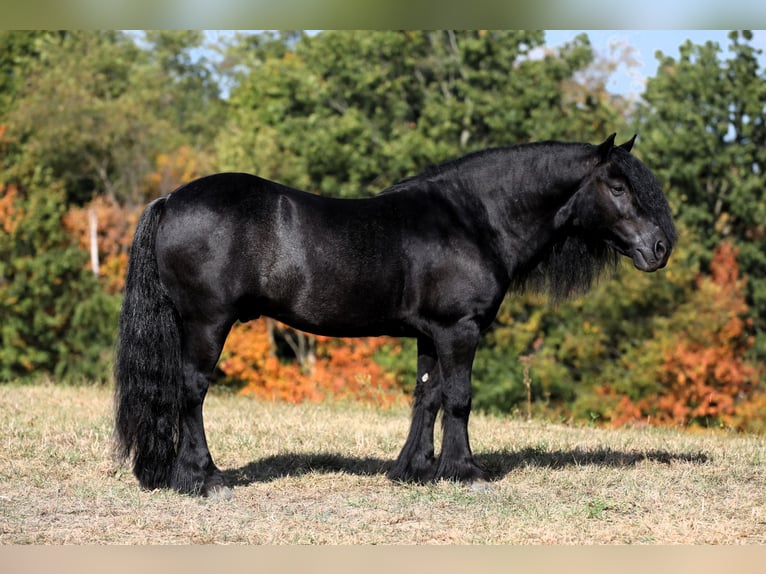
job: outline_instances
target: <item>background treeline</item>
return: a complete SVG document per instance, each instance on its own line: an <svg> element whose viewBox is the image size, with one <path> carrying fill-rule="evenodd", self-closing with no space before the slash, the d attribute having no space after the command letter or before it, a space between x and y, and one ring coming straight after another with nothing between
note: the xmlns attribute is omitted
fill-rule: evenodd
<svg viewBox="0 0 766 574"><path fill-rule="evenodd" d="M474 405L481 409L603 424L664 424L766 431L766 388L761 381L766 359L766 78L748 32L730 33L730 46L682 44L677 55L658 54L659 68L637 103L605 90L611 71L632 61L629 47L596 58L586 35L556 50L546 48L544 31L462 32L336 32L233 35L211 47L202 32L51 32L9 31L0 37L0 381L49 376L61 381L109 380L116 321L132 230L145 202L196 176L223 170L248 171L323 195L363 198L438 161L485 147L547 139L599 142L616 130L621 141L639 132L636 152L663 181L682 237L668 269L656 274L640 274L627 263L586 297L552 307L542 295L508 296L476 359ZM311 337L265 319L234 328L220 365L219 382L260 396L297 401L339 396L389 404L403 400L414 381L414 344L393 339L339 340Z"/></svg>

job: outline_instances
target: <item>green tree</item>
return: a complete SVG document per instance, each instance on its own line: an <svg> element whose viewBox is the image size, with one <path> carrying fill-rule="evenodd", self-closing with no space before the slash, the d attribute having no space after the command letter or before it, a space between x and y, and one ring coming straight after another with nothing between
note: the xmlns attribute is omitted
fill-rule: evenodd
<svg viewBox="0 0 766 574"><path fill-rule="evenodd" d="M136 33L78 31L0 32L0 114L0 280L0 380L49 374L59 379L107 380L120 299L89 271L86 254L62 224L62 217L71 209L100 194L125 203L140 204L157 191L157 170L171 180L176 172L194 171L218 130L223 109L208 63L190 55L202 43L201 33L180 31ZM99 228L102 237L110 231Z"/></svg>
<svg viewBox="0 0 766 574"><path fill-rule="evenodd" d="M209 147L211 142L216 136L224 119L226 110L212 63L204 56L194 57L195 53L199 54L205 46L204 32L196 30L151 30L144 33L149 46L145 50L162 93L158 115L180 133L179 143L201 150Z"/></svg>
<svg viewBox="0 0 766 574"><path fill-rule="evenodd" d="M230 102L231 121L220 137L218 148L222 169L250 170L261 175L324 194L346 197L370 195L429 164L480 148L539 139L597 139L613 128L618 115L601 100L582 98L564 85L593 61L593 53L584 35L558 52L532 57L545 44L542 31L465 32L439 31L425 32L329 31L313 35L258 36L242 39L250 49L245 57L241 48L233 50L240 62Z"/></svg>
<svg viewBox="0 0 766 574"><path fill-rule="evenodd" d="M10 131L18 137L30 163L49 169L53 178L65 182L68 202L83 203L96 194L104 193L123 202L143 204L153 190L147 189L146 175L155 169L155 160L159 153L176 149L183 145L208 146L220 124L221 109L216 86L204 62L193 62L188 53L201 42L199 33L155 32L147 34L147 48L140 47L136 35L113 31L65 31L35 35L32 40L34 57L21 58L17 67L25 82L8 107L6 118Z"/></svg>
<svg viewBox="0 0 766 574"><path fill-rule="evenodd" d="M680 47L677 59L658 52L659 66L656 77L650 79L638 115L641 137L640 153L666 185L670 202L674 206L677 220L691 230L705 248L705 265L712 261L714 247L724 240L734 241L739 250L739 261L742 271L748 278L747 287L756 329L759 333L756 349L760 358L766 358L766 205L766 125L764 121L766 106L766 73L758 63L758 50L751 45L752 35L746 31L730 33L729 51L725 53L717 43L709 42L701 46L687 41Z"/></svg>
<svg viewBox="0 0 766 574"><path fill-rule="evenodd" d="M35 47L36 39L49 33L44 31L33 32L29 31L12 30L0 32L0 118L4 118L8 110L24 87L26 62L38 56Z"/></svg>
<svg viewBox="0 0 766 574"><path fill-rule="evenodd" d="M68 201L84 202L95 193L106 193L114 197L135 194L151 150L147 148L161 132L151 133L152 123L145 120L145 104L133 98L129 89L142 54L129 37L117 32L62 32L46 34L35 39L37 57L26 62L24 73L27 79L25 88L9 111L7 121L11 132L18 136L29 162L49 169L53 177L65 183Z"/></svg>
<svg viewBox="0 0 766 574"><path fill-rule="evenodd" d="M65 208L63 185L54 183L44 172L39 170L22 181L0 181L0 203L5 221L0 231L0 380L6 381L26 377L36 378L45 373L51 374L59 380L106 380L108 376L119 298L106 294L87 268L87 256L64 230L61 221Z"/></svg>

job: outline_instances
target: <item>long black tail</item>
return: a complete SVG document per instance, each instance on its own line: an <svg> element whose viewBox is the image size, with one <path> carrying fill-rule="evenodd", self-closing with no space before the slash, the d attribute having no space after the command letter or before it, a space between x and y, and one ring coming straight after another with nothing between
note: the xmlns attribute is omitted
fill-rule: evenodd
<svg viewBox="0 0 766 574"><path fill-rule="evenodd" d="M160 198L149 205L139 220L133 241L119 323L119 331L115 365L116 390L115 401L115 433L118 455L124 460L132 459L134 473L143 487L153 489L169 485L176 456L179 428L179 405L182 376L181 341L179 316L160 280L155 249L155 240L160 218L164 210L165 198Z"/></svg>

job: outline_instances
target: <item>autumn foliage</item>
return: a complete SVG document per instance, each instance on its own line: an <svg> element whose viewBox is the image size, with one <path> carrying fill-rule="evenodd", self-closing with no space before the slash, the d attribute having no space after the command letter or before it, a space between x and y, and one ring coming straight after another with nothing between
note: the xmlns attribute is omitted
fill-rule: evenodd
<svg viewBox="0 0 766 574"><path fill-rule="evenodd" d="M294 357L278 356L273 333L288 328L272 323L272 335L269 334L269 319L261 319L243 324L237 324L232 330L227 340L219 367L225 375L245 383L241 393L271 400L280 400L294 403L306 401L320 402L329 399L353 399L385 407L406 403L405 395L393 375L385 372L373 359L373 355L384 345L393 345L393 340L384 338L348 339L314 338L314 350L312 358L303 365Z"/></svg>
<svg viewBox="0 0 766 574"><path fill-rule="evenodd" d="M15 185L4 185L0 182L0 230L9 235L13 233L20 219L23 214L17 204L16 199L18 195L18 190Z"/></svg>
<svg viewBox="0 0 766 574"><path fill-rule="evenodd" d="M205 155L184 144L174 151L169 153L159 153L155 160L155 169L147 175L145 182L151 196L168 194L181 185L199 177L211 171L210 163Z"/></svg>
<svg viewBox="0 0 766 574"><path fill-rule="evenodd" d="M0 182L0 231L8 235L12 234L16 227L22 215L17 204L18 189L14 184L6 185ZM2 146L7 128L8 127L0 123L0 151L2 150Z"/></svg>
<svg viewBox="0 0 766 574"><path fill-rule="evenodd" d="M63 222L64 226L77 240L81 248L87 252L90 248L90 235L91 215L95 217L97 242L100 265L99 275L103 278L105 290L114 295L122 291L127 268L129 248L132 240L133 231L140 215L140 209L132 209L118 204L115 200L104 195L99 195L86 205L70 209L64 217Z"/></svg>
<svg viewBox="0 0 766 574"><path fill-rule="evenodd" d="M658 391L634 399L627 395L620 396L612 415L612 424L617 426L629 423L649 423L684 427L717 425L729 427L740 427L744 421L742 409L757 391L760 369L747 358L754 341L750 333L751 321L748 317L749 309L744 297L745 279L740 277L736 248L731 243L722 243L716 248L709 273L698 277L692 298L679 308L673 319L672 331L660 335L647 344L646 351L661 358L656 372ZM617 398L608 385L600 389L603 396Z"/></svg>
<svg viewBox="0 0 766 574"><path fill-rule="evenodd" d="M63 222L65 227L77 240L82 249L86 251L90 249L91 226L95 221L99 261L99 276L103 279L106 291L111 294L117 294L122 291L127 268L129 250L134 229L144 206L132 207L126 204L120 204L115 198L108 195L98 195L83 207L72 207L65 216ZM155 169L147 175L145 180L146 192L149 197L154 197L168 193L183 183L196 178L209 169L203 157L195 154L188 146L183 146L171 153L159 153L155 159Z"/></svg>

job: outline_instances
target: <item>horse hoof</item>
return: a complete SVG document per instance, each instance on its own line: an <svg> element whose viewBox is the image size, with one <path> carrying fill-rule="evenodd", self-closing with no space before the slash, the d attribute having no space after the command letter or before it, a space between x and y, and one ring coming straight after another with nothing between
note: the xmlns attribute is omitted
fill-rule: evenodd
<svg viewBox="0 0 766 574"><path fill-rule="evenodd" d="M469 488L471 492L493 492L494 488L491 483L485 480L481 479L477 479L470 482Z"/></svg>
<svg viewBox="0 0 766 574"><path fill-rule="evenodd" d="M214 502L230 500L233 498L233 491L230 487L223 485L215 485L208 489L206 496L210 501L216 501Z"/></svg>

